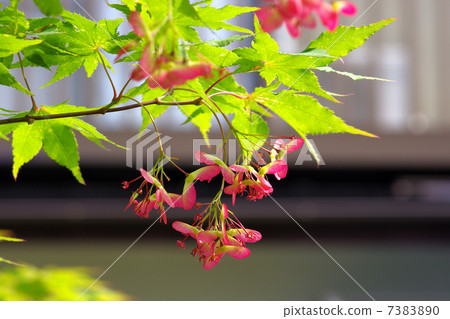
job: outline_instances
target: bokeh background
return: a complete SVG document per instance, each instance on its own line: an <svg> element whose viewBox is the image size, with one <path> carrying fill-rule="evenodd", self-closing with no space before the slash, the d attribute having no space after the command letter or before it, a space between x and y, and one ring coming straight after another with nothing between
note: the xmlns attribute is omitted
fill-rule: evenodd
<svg viewBox="0 0 450 319"><path fill-rule="evenodd" d="M341 19L342 24L362 25L391 17L400 18L373 37L361 48L335 64L335 68L360 74L391 79L396 82L353 81L329 74L319 76L326 90L344 95L341 105L323 102L352 125L380 136L376 139L348 135L318 136L312 137L326 164L318 168L309 160L294 166L300 152L289 154L291 167L286 180L273 182L277 204L269 198L252 204L241 198L233 208L246 226L263 232L263 240L251 246L252 256L243 261L225 257L215 269L206 272L189 253L194 243L188 243L185 252L176 246L176 240L182 237L169 226L157 223L149 229L154 220L141 220L130 211L123 212L132 190L122 190L120 182L135 178L139 172L126 166L125 150L111 147L107 152L80 137L79 142L82 172L88 186L79 185L68 171L58 166L42 154L21 169L18 180L14 181L11 173L12 159L10 143L0 140L0 229L12 229L17 236L26 239L26 243L1 243L0 256L36 266L87 266L95 278L115 263L101 278L134 300L370 300L369 296L338 266L336 261L368 292L377 300L448 300L450 293L450 116L448 80L450 43L448 36L450 4L449 0L354 0L360 11L356 17ZM91 79L86 80L84 70L78 71L75 76L37 92L37 102L44 105L58 104L69 96L71 105L98 106L110 99L111 91L100 68ZM173 108L157 121L163 135L173 138L167 144L185 167L192 166L192 140L201 137L191 124L181 125L185 118ZM137 133L140 125L139 111L88 118L107 136L121 145ZM121 15L106 6L105 1L61 0L66 9L99 19ZM284 52L300 52L321 30L305 31L300 39L291 39L283 27L274 34ZM24 110L29 108L27 98L6 87L0 87L0 107ZM32 88L36 89L51 79L51 72L28 70L28 75ZM168 212L169 223L178 219L189 221L195 213L175 209ZM294 135L280 119L271 120L274 135ZM127 79L132 66L117 66L115 80L119 85ZM19 6L31 16L40 16L31 0L24 0ZM175 191L181 192L182 181L176 172L167 167ZM238 80L248 88L261 85L259 79L244 75ZM213 193L214 183L198 186L198 193L205 198ZM213 1L218 5L230 4L259 5L257 1ZM237 21L242 25L251 27L253 17L246 14ZM204 33L205 38L226 37L227 33L219 31L214 34ZM119 259L122 253L146 230L141 239ZM213 126L210 137L219 137L217 127ZM324 252L308 235L314 238L328 253ZM287 215L286 211L299 223L301 228ZM0 265L0 272L8 266Z"/></svg>

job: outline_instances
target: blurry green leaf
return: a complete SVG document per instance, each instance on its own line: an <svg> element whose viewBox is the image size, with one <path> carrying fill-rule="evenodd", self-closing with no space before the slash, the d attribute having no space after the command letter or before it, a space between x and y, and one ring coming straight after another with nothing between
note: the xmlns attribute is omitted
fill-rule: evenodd
<svg viewBox="0 0 450 319"><path fill-rule="evenodd" d="M210 61L220 68L228 67L234 65L237 60L238 60L238 56L234 53L226 49L205 44L201 44L203 45L198 45L193 47L189 50L189 54L192 60L197 59L197 54L200 54L200 61L203 56Z"/></svg>
<svg viewBox="0 0 450 319"><path fill-rule="evenodd" d="M5 259L0 257L0 262L6 263L12 265L18 266L22 266L22 265L12 261Z"/></svg>
<svg viewBox="0 0 450 319"><path fill-rule="evenodd" d="M134 11L136 8L136 0L122 0L121 2L125 4L130 10Z"/></svg>
<svg viewBox="0 0 450 319"><path fill-rule="evenodd" d="M17 9L18 5L19 2L23 0L10 0L10 6L16 9Z"/></svg>
<svg viewBox="0 0 450 319"><path fill-rule="evenodd" d="M108 4L110 7L115 9L121 12L127 16L129 15L131 11L127 5L121 4L114 4L108 3Z"/></svg>
<svg viewBox="0 0 450 319"><path fill-rule="evenodd" d="M19 113L16 111L7 109L0 107L0 111L2 112L6 112L4 114L0 114L1 115L10 115L15 113Z"/></svg>
<svg viewBox="0 0 450 319"><path fill-rule="evenodd" d="M42 42L42 40L28 40L16 38L16 37L11 35L5 34L0 34L0 57L6 57L12 54L19 52L24 48L38 44Z"/></svg>
<svg viewBox="0 0 450 319"><path fill-rule="evenodd" d="M156 1L146 0L147 6L150 12L151 18L151 24L153 28L160 27L165 23L165 27L160 30L165 36L164 42L169 43L180 37L185 41L193 43L201 42L197 31L192 28L198 20L198 15L192 4L189 3L189 0L173 0L172 20L170 26L167 25L167 17L169 14L169 8L168 1Z"/></svg>
<svg viewBox="0 0 450 319"><path fill-rule="evenodd" d="M16 238L8 237L0 236L0 241L18 242L22 242L25 240Z"/></svg>
<svg viewBox="0 0 450 319"><path fill-rule="evenodd" d="M64 268L48 267L40 269L28 265L25 267L4 267L0 273L0 301L71 301L78 300L83 293L84 293L80 300L87 301L116 301L128 299L126 295L112 289L103 281L98 281L94 286L90 287L92 283L96 280L85 268ZM91 288L86 292L87 286Z"/></svg>
<svg viewBox="0 0 450 319"><path fill-rule="evenodd" d="M10 140L6 135L1 132L0 133L0 138L8 141Z"/></svg>
<svg viewBox="0 0 450 319"><path fill-rule="evenodd" d="M134 86L131 88L124 94L125 96L134 98L145 93L149 91L149 89L148 85L146 81L145 81L139 85L135 86ZM130 99L124 98L120 101L123 102L125 102L129 100ZM160 88L155 88L158 89Z"/></svg>
<svg viewBox="0 0 450 319"><path fill-rule="evenodd" d="M26 94L31 95L32 95L32 93L22 86L16 79L2 63L0 63L0 85L3 85L12 87Z"/></svg>
<svg viewBox="0 0 450 319"><path fill-rule="evenodd" d="M29 24L23 12L17 10L17 0L16 2L12 2L10 6L0 11L0 33L8 34L13 35L20 35L25 33L28 28Z"/></svg>
<svg viewBox="0 0 450 319"><path fill-rule="evenodd" d="M59 0L33 0L37 7L39 8L41 12L47 16L57 16L61 14L64 10L64 9Z"/></svg>
<svg viewBox="0 0 450 319"><path fill-rule="evenodd" d="M11 68L12 63L14 59L14 55L11 55L7 57L0 58L0 63L4 65L7 69Z"/></svg>
<svg viewBox="0 0 450 319"><path fill-rule="evenodd" d="M225 22L223 21L229 20L244 13L251 12L258 10L260 8L254 7L245 7L226 5L220 8L215 8L211 6L206 6L202 7L198 6L196 7L198 14L199 18L195 25L201 27L205 27L217 30L221 29L241 32L248 33L252 33L250 30L240 27Z"/></svg>

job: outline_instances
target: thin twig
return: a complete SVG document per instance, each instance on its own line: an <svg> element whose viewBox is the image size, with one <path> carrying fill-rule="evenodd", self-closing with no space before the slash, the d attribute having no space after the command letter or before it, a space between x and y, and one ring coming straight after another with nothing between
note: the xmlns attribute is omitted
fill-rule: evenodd
<svg viewBox="0 0 450 319"><path fill-rule="evenodd" d="M30 91L32 93L27 79L25 73L23 65L22 60L20 53L16 54L18 55L20 65L22 74L26 85L29 92ZM39 109L34 98L33 94L30 95L30 96L32 103L32 107L31 112L37 111Z"/></svg>
<svg viewBox="0 0 450 319"><path fill-rule="evenodd" d="M117 98L117 94L115 86L110 75L108 71L103 57L101 53L97 49L98 56L100 57L101 63L112 87L113 91L113 99L111 100L115 100Z"/></svg>

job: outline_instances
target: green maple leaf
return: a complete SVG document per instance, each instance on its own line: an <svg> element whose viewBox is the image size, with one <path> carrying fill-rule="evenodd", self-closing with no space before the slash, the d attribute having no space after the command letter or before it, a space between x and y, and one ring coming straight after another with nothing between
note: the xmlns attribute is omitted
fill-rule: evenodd
<svg viewBox="0 0 450 319"><path fill-rule="evenodd" d="M64 62L61 62L58 67L52 80L40 88L43 88L52 84L64 78L69 76L79 69L85 63L86 57L79 56L77 57L67 57Z"/></svg>
<svg viewBox="0 0 450 319"><path fill-rule="evenodd" d="M224 22L242 14L259 10L259 8L255 7L241 7L230 5L226 5L220 8L216 8L209 6L203 6L205 7L197 6L196 8L198 15L199 19L193 23L194 26L205 27L215 30L221 30L221 29L234 31L248 33L252 33L251 31L245 28L240 27Z"/></svg>
<svg viewBox="0 0 450 319"><path fill-rule="evenodd" d="M10 6L0 11L0 33L14 35L23 35L28 29L29 23L25 17L24 13L17 9L17 2L12 1Z"/></svg>
<svg viewBox="0 0 450 319"><path fill-rule="evenodd" d="M0 126L0 133L6 135L12 131L13 165L13 175L16 180L21 167L32 159L43 149L51 159L55 160L58 164L65 167L71 171L74 176L80 183L85 184L79 167L79 160L78 145L73 130L77 131L90 140L102 147L101 141L105 141L119 147L121 147L108 139L93 126L75 117L43 120L36 121L31 124L21 123L15 123ZM35 116L68 113L85 111L90 109L65 104L61 104L56 106L43 106L34 114ZM12 117L21 117L27 113L19 113Z"/></svg>
<svg viewBox="0 0 450 319"><path fill-rule="evenodd" d="M84 65L87 76L90 77L100 64L100 55L110 69L113 69L98 49L103 49L108 52L113 52L123 41L118 34L117 30L124 19L108 20L101 20L97 23L78 14L64 11L61 16L67 23L57 24L57 32L53 32L48 34L39 34L45 40L41 47L26 52L27 61L32 64L46 67L58 64L58 68L52 80L43 86L44 87L52 84L72 74ZM36 21L33 26L36 27L43 24L52 22L48 20ZM29 57L35 55L35 60L31 61Z"/></svg>
<svg viewBox="0 0 450 319"><path fill-rule="evenodd" d="M215 30L222 29L248 33L252 33L250 30L224 22L246 12L252 12L259 8L242 7L227 5L221 8L216 8L209 6L202 6L189 3L189 0L173 0L173 6L171 26L170 30L164 29L165 35L170 37L177 35L187 42L194 43L198 43L202 42L197 32L193 27L204 27ZM150 13L150 24L155 28L166 20L165 19L169 14L169 6L167 1L162 1L156 2L148 0L140 0L140 2L146 5Z"/></svg>
<svg viewBox="0 0 450 319"><path fill-rule="evenodd" d="M252 43L252 48L240 48L233 51L241 58L238 62L240 65L239 71L247 71L255 68L260 70L260 74L266 81L267 85L272 84L276 80L280 81L288 87L302 92L313 93L317 95L331 100L336 101L330 94L322 89L315 74L308 70L316 65L316 61L322 59L317 56L317 51L311 51L311 53L289 54L280 53L278 44L270 35L262 30L257 18L255 18L255 27L256 33L254 41Z"/></svg>
<svg viewBox="0 0 450 319"><path fill-rule="evenodd" d="M9 71L7 67L2 63L0 63L0 85L3 85L12 87L26 94L31 95L32 95L32 93L20 84L16 79Z"/></svg>
<svg viewBox="0 0 450 319"><path fill-rule="evenodd" d="M202 44L200 45L192 46L189 51L189 55L192 60L196 60L198 59L197 55L200 55L201 58L205 58L217 66L221 68L227 67L235 65L239 58L235 53L224 48L214 46L206 44Z"/></svg>
<svg viewBox="0 0 450 319"><path fill-rule="evenodd" d="M87 56L83 63L84 68L86 72L86 74L88 78L91 77L94 72L97 68L99 63L97 56L93 54L94 55L91 55Z"/></svg>
<svg viewBox="0 0 450 319"><path fill-rule="evenodd" d="M47 155L58 163L58 164L67 168L71 171L74 176L80 183L85 184L84 179L82 178L79 166L79 160L78 145L73 132L69 127L64 124L57 121L42 121L43 148Z"/></svg>
<svg viewBox="0 0 450 319"><path fill-rule="evenodd" d="M110 140L96 129L94 126L76 117L67 117L69 118L59 119L60 122L69 127L79 132L85 137L93 142L99 146L105 149L101 142L103 141L113 145L120 148L124 148ZM75 113L100 109L101 108L88 108L80 106L74 106L63 103L58 105L41 107L41 109L49 114L60 114Z"/></svg>
<svg viewBox="0 0 450 319"><path fill-rule="evenodd" d="M277 72L277 78L284 84L289 88L300 92L311 93L315 94L318 96L325 98L334 102L338 102L334 97L324 90L322 88L317 77L313 71L306 69L286 69L280 68Z"/></svg>
<svg viewBox="0 0 450 319"><path fill-rule="evenodd" d="M170 43L179 37L188 42L195 43L201 42L197 31L192 28L192 26L196 25L195 22L199 17L193 5L189 3L189 0L172 0L172 12L169 12L170 9L168 1L162 1L140 0L141 3L145 5L150 14L147 18L146 14L141 13L142 18L148 21L151 28L160 28L159 34L164 34L166 44ZM168 15L172 15L172 19L169 26L167 19Z"/></svg>
<svg viewBox="0 0 450 319"><path fill-rule="evenodd" d="M181 112L187 117L186 121L182 124L189 122L193 124L199 129L203 136L204 140L208 143L208 135L207 135L209 131L211 126L211 122L213 115L208 107L204 105L179 105L178 107Z"/></svg>
<svg viewBox="0 0 450 319"><path fill-rule="evenodd" d="M288 91L284 90L276 94L271 92L256 90L252 96L256 102L260 103L275 113L288 123L292 127L302 136L310 135L337 133L343 133L358 134L372 137L376 137L375 135L355 128L346 124L343 120L336 116L333 111L321 105L317 100L310 96L297 94L292 91Z"/></svg>
<svg viewBox="0 0 450 319"><path fill-rule="evenodd" d="M31 46L36 45L42 42L42 40L31 40L21 39L16 37L12 35L4 34L0 34L0 57L6 57L19 52L25 48Z"/></svg>
<svg viewBox="0 0 450 319"><path fill-rule="evenodd" d="M362 27L349 27L341 26L334 32L324 32L315 40L311 42L307 49L298 54L290 54L280 53L278 45L276 41L272 39L268 33L263 32L257 19L255 19L255 38L252 44L252 48L240 48L233 51L241 58L237 61L240 65L238 71L248 71L255 68L260 68L260 75L266 80L267 86L277 80L280 81L289 88L302 92L315 94L335 102L338 102L330 93L322 89L317 78L311 69L320 69L318 71L333 72L350 77L355 80L364 79L377 79L374 78L358 76L348 73L336 71L326 66L360 46L372 35L378 30L394 21L394 19L390 19Z"/></svg>
<svg viewBox="0 0 450 319"><path fill-rule="evenodd" d="M369 25L360 27L348 26L340 26L333 32L328 31L324 32L316 39L311 42L305 51L321 49L327 52L331 57L325 57L318 62L319 66L325 66L330 64L334 61L346 55L353 50L363 45L367 39L380 29L392 23L395 19L386 19Z"/></svg>
<svg viewBox="0 0 450 319"><path fill-rule="evenodd" d="M127 16L131 13L131 12L130 8L126 5L122 4L114 4L108 3L108 5L112 8L121 12Z"/></svg>
<svg viewBox="0 0 450 319"><path fill-rule="evenodd" d="M348 125L340 118L335 115L333 111L321 105L317 100L310 96L297 94L293 91L282 91L276 94L266 90L257 90L252 96L256 102L260 103L279 116L287 123L296 130L299 135L304 139L309 150L319 164L320 158L313 144L307 139L307 135L311 135L337 133L344 133L357 134L372 137L377 137L372 134Z"/></svg>
<svg viewBox="0 0 450 319"><path fill-rule="evenodd" d="M243 152L245 157L249 158L259 150L264 143L269 132L269 128L266 121L262 117L257 114L253 113L236 113L232 120L232 124L235 129L240 132L234 134L238 140Z"/></svg>
<svg viewBox="0 0 450 319"><path fill-rule="evenodd" d="M41 12L47 16L57 16L61 14L64 10L64 9L59 0L33 0L34 2Z"/></svg>
<svg viewBox="0 0 450 319"><path fill-rule="evenodd" d="M12 137L13 159L13 175L16 180L18 175L19 170L22 166L28 162L38 154L42 147L42 132L39 124L37 125L32 124L28 125L22 122L21 125L13 131Z"/></svg>
<svg viewBox="0 0 450 319"><path fill-rule="evenodd" d="M58 120L49 120L47 121L38 121L29 125L25 124L20 125L17 129L15 129L12 135L13 159L13 176L17 180L19 169L37 155L42 148L43 148L47 155L61 165L69 169L77 180L84 185L84 182L79 167L79 161L78 146L74 135L71 129ZM36 114L42 115L40 112Z"/></svg>

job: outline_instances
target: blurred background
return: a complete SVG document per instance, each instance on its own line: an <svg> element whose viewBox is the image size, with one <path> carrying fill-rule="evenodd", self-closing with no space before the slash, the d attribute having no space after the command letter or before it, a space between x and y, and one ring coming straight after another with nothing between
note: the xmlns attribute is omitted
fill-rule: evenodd
<svg viewBox="0 0 450 319"><path fill-rule="evenodd" d="M194 244L188 242L184 251L174 244L182 237L168 225L157 223L149 229L154 220L141 220L130 211L123 212L132 190L122 190L120 182L138 177L138 171L126 166L125 150L111 147L106 151L78 136L82 172L88 186L79 185L68 171L58 166L42 154L23 167L15 183L11 173L12 162L11 145L0 140L0 229L12 229L18 237L26 239L26 243L1 243L0 253L2 257L33 265L74 266L88 267L95 278L116 262L102 279L134 300L366 300L370 299L308 235L305 230L352 276L377 300L448 300L450 296L450 135L450 92L446 78L449 68L450 1L444 0L382 0L376 1L354 0L360 11L356 17L340 19L342 24L358 26L397 16L397 21L379 32L362 47L334 65L337 70L390 79L395 82L354 81L330 74L319 75L325 90L345 95L339 104L323 101L349 124L378 135L380 139L346 135L313 136L314 141L326 165L318 167L308 158L299 166L300 151L289 155L290 170L285 180L273 181L276 203L269 198L253 203L238 198L234 209L245 226L263 232L263 241L251 245L252 256L243 261L224 258L216 268L207 272L189 253ZM58 104L70 97L70 104L95 107L110 99L111 92L100 69L88 80L81 69L72 77L37 92L37 103L44 105ZM166 144L185 167L192 166L192 138L202 138L191 124L181 125L185 119L178 111L170 109L157 122L163 135L173 138ZM140 111L130 111L87 118L112 140L122 145L139 131ZM106 6L105 1L62 0L65 9L85 15L87 11L95 20L121 15ZM299 52L324 29L304 30L301 39L291 39L284 27L273 34L284 52ZM0 87L0 107L24 110L29 108L29 98L5 87ZM54 74L41 70L26 70L33 90L49 81ZM270 121L273 135L295 135L279 118ZM189 221L195 213L174 209L168 212L169 224L178 219ZM127 80L131 66L116 66L115 80L119 86ZM40 16L31 0L23 0L19 6L30 16ZM177 192L182 189L182 178L167 165L167 171ZM249 89L263 84L259 79L247 76L238 78ZM214 183L197 186L197 192L206 198L213 193ZM219 6L226 4L261 5L256 1L213 1ZM237 22L251 28L253 15L244 15ZM203 33L204 38L225 38L228 33L220 31L214 34ZM141 239L121 258L116 259L146 230ZM217 127L213 125L211 137L219 137ZM303 230L286 214L284 209L301 225ZM125 22L122 31L128 30Z"/></svg>

